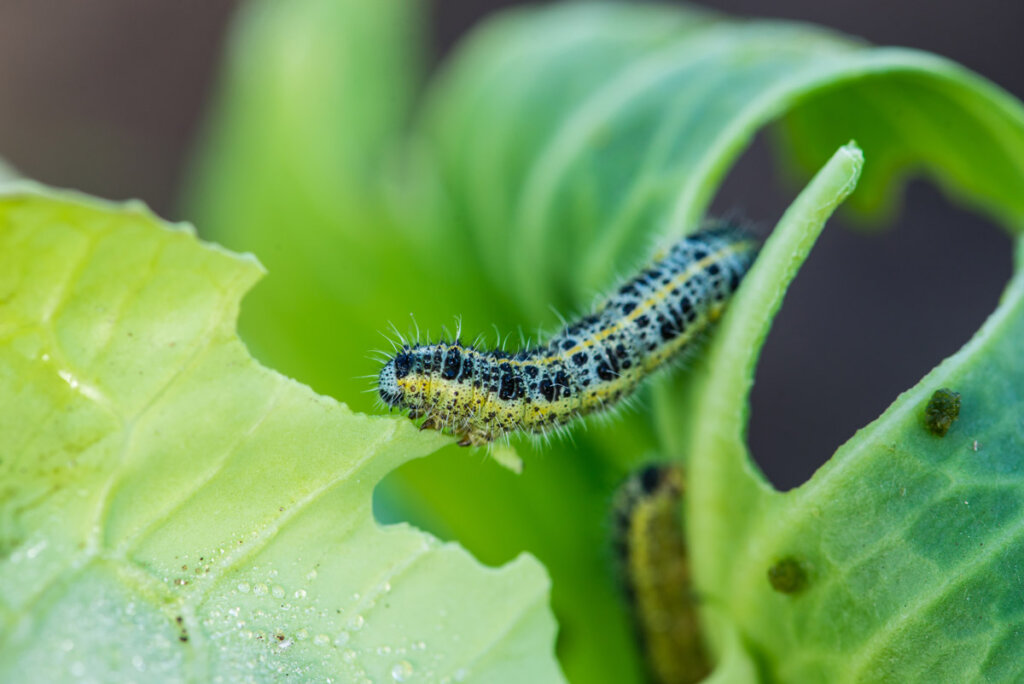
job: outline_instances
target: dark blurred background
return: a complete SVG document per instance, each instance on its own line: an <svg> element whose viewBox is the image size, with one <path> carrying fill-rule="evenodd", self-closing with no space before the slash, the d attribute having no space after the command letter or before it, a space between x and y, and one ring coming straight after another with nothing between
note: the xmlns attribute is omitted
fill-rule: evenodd
<svg viewBox="0 0 1024 684"><path fill-rule="evenodd" d="M796 281L769 338L755 384L750 437L754 455L771 480L784 490L800 483L857 429L875 418L900 393L967 340L993 308L1010 273L1010 240L996 227L949 204L932 186L912 181L896 223L884 231L854 228L842 217L832 222ZM0 155L28 177L114 199L141 197L165 218L184 219L174 201L216 77L222 44L236 0L88 0L0 0ZM733 14L785 18L817 23L882 44L910 46L936 52L968 66L1019 97L1024 97L1024 3L988 0L967 3L932 0L792 0L716 0L703 5ZM716 211L741 214L760 225L771 226L797 190L778 181L767 142L760 137L731 174L715 202ZM441 59L467 30L489 13L520 2L436 0L431 9L435 59Z"/></svg>

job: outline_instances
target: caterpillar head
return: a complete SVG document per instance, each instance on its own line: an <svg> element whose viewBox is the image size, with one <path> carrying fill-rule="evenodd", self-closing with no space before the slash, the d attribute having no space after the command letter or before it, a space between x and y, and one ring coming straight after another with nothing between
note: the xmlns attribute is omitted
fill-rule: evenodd
<svg viewBox="0 0 1024 684"><path fill-rule="evenodd" d="M412 368L413 362L412 356L407 349L403 348L400 352L387 362L380 372L378 382L378 390L380 398L388 407L411 408L407 400L406 392L402 385L401 380L407 376Z"/></svg>

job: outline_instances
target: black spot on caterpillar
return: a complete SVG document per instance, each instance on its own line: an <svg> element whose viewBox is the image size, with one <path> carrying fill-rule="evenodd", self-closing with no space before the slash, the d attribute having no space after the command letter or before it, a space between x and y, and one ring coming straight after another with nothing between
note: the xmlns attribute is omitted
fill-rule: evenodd
<svg viewBox="0 0 1024 684"><path fill-rule="evenodd" d="M961 395L947 388L941 388L933 393L925 408L925 423L928 430L934 434L941 437L947 433L959 415L961 406Z"/></svg>
<svg viewBox="0 0 1024 684"><path fill-rule="evenodd" d="M617 557L621 581L631 605L634 623L652 680L664 684L677 684L701 681L711 669L701 640L682 522L681 503L684 491L683 469L670 465L657 465L644 468L630 476L616 492L613 509L613 546Z"/></svg>
<svg viewBox="0 0 1024 684"><path fill-rule="evenodd" d="M404 343L383 367L378 378L378 394L385 405L408 410L413 418L426 417L421 427L452 431L464 446L486 444L503 435L520 430L542 434L561 427L577 417L611 407L634 390L640 382L677 355L718 317L757 255L758 243L739 228L727 225L705 230L678 241L660 258L618 288L592 313L567 326L547 343L514 353L482 350L456 342L412 346Z"/></svg>

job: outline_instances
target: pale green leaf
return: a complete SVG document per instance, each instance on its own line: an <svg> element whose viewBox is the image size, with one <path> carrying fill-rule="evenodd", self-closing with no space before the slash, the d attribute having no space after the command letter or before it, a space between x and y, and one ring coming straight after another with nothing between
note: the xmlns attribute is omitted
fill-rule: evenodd
<svg viewBox="0 0 1024 684"><path fill-rule="evenodd" d="M362 415L254 362L235 334L238 301L262 274L258 262L197 241L188 226L166 226L138 205L117 206L41 190L10 190L0 197L0 575L0 680L7 681L357 681L365 677L378 681L557 681L562 678L552 652L554 623L547 605L547 578L536 561L525 555L501 569L483 569L464 551L405 525L380 527L370 514L372 489L388 471L443 444L439 436L419 435L409 423Z"/></svg>

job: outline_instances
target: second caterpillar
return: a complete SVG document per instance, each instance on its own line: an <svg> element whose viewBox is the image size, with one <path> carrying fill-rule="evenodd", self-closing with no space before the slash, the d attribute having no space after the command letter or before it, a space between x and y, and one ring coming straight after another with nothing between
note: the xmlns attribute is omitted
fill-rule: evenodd
<svg viewBox="0 0 1024 684"><path fill-rule="evenodd" d="M727 225L706 229L682 239L601 303L594 312L567 326L545 344L513 353L475 348L460 342L402 346L380 371L377 390L385 405L408 410L413 418L425 417L423 427L449 431L460 437L460 446L483 445L511 432L548 433L578 417L612 407L652 373L687 348L720 314L758 253L758 242L738 227Z"/></svg>

